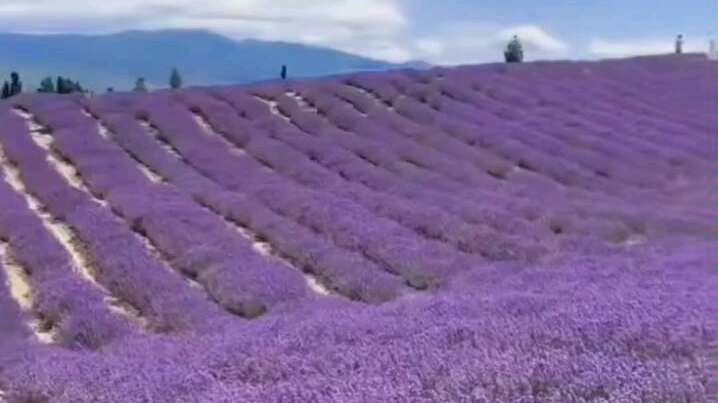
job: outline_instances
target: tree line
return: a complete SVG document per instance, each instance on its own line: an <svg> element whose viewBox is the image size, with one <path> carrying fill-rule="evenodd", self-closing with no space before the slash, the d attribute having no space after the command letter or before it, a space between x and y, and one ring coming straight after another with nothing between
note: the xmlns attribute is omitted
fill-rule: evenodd
<svg viewBox="0 0 718 403"><path fill-rule="evenodd" d="M86 89L82 86L78 80L74 80L67 77L58 76L54 80L50 75L41 80L39 87L35 91L39 93L49 93L64 94L75 93L92 94L93 92ZM19 73L13 71L10 75L10 81L5 80L2 87L2 92L0 99L6 99L16 95L22 93L22 84ZM183 85L183 80L177 68L172 68L169 77L168 84L171 89L180 89ZM139 92L148 92L145 78L141 77L136 80L132 91ZM280 78L285 81L287 77L287 66L282 64L280 72ZM114 87L108 87L105 92L114 92Z"/></svg>
<svg viewBox="0 0 718 403"><path fill-rule="evenodd" d="M54 93L58 94L81 93L87 94L92 92L84 88L78 80L74 80L67 77L57 76L54 80L52 76L47 76L41 80L36 92L41 93ZM3 83L0 99L6 99L23 92L22 82L19 73L13 71L10 75L10 81L6 80ZM170 75L169 82L170 88L175 89L181 88L183 82L179 71L175 68L173 68ZM135 83L132 91L143 92L148 91L144 78L138 78ZM110 92L114 91L113 87L108 87L105 91Z"/></svg>

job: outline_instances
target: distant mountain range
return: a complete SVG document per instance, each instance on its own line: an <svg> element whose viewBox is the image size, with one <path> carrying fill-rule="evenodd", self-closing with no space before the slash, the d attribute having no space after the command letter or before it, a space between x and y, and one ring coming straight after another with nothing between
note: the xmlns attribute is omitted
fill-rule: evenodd
<svg viewBox="0 0 718 403"><path fill-rule="evenodd" d="M130 31L107 35L52 34L22 34L0 33L0 75L8 76L11 71L20 72L24 91L36 89L42 77L62 75L78 81L86 88L103 91L109 86L119 90L129 90L137 77L144 77L149 86L167 86L171 67L178 67L186 85L245 83L277 78L282 64L287 64L289 77L312 77L364 70L382 70L400 68L427 68L428 64L420 61L400 64L371 59L326 48L291 43L250 40L235 41L220 35L203 30L163 30L159 31Z"/></svg>

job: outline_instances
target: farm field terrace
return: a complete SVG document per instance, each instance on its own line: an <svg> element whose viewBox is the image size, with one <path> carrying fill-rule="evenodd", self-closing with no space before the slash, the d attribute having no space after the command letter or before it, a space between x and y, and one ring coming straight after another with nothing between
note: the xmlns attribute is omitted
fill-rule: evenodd
<svg viewBox="0 0 718 403"><path fill-rule="evenodd" d="M0 337L0 402L7 403L430 403L708 402L716 393L710 347L715 341L715 265L711 264L711 168L715 62L696 54L587 62L539 62L516 65L482 65L344 75L311 80L94 96L23 94L0 103L0 286Z"/></svg>

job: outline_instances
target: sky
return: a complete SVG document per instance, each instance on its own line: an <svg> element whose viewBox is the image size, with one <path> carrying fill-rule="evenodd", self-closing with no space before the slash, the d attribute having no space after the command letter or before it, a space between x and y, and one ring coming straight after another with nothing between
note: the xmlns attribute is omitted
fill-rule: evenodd
<svg viewBox="0 0 718 403"><path fill-rule="evenodd" d="M500 60L503 48L512 35L518 35L524 46L526 60L549 59L591 59L672 52L676 33L684 34L686 51L706 51L708 40L717 36L718 4L705 0L373 0L177 0L0 0L0 16L5 32L111 33L129 29L205 28L235 39L249 38L295 42L328 47L361 55L396 62L423 60L437 64L479 63Z"/></svg>

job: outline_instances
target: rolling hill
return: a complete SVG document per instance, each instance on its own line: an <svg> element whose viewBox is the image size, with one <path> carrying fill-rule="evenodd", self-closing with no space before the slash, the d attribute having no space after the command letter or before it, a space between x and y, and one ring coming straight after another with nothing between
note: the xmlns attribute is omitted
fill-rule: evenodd
<svg viewBox="0 0 718 403"><path fill-rule="evenodd" d="M714 279L718 271L709 261L714 216L709 194L713 136L710 73L717 65L700 54L586 62L551 62L357 73L280 83L196 87L173 91L84 95L21 94L0 103L0 285L0 348L0 399L10 403L239 402L353 403L368 402L423 403L708 402L715 385L710 349L715 340Z"/></svg>

